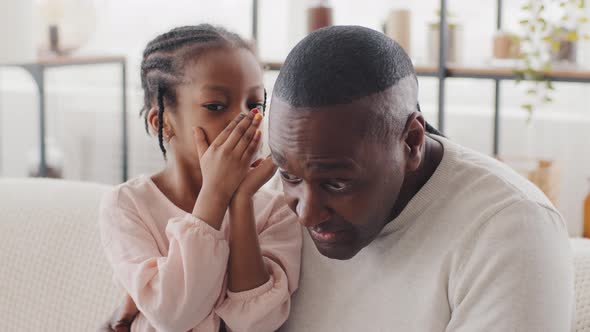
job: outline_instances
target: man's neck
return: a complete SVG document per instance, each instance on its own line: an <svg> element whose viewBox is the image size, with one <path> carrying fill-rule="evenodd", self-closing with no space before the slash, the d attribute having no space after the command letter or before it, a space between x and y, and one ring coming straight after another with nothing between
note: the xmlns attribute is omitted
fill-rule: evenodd
<svg viewBox="0 0 590 332"><path fill-rule="evenodd" d="M444 149L441 143L427 135L426 134L424 147L422 153L422 160L417 170L411 173L407 174L402 185L400 192L391 214L390 219L391 220L395 219L405 208L415 195L419 192L432 176L441 162L444 154Z"/></svg>

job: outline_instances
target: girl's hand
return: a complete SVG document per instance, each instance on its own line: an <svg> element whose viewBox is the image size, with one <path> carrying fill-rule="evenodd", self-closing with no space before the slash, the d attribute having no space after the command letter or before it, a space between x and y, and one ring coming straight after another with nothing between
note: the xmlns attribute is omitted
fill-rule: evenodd
<svg viewBox="0 0 590 332"><path fill-rule="evenodd" d="M270 180L278 168L273 164L272 158L269 156L264 159L259 159L253 164L254 168L251 169L246 176L237 189L233 197L252 197L261 187L263 185Z"/></svg>
<svg viewBox="0 0 590 332"><path fill-rule="evenodd" d="M263 117L256 112L241 113L218 135L212 143L208 146L203 129L194 127L194 136L202 174L203 182L202 192L215 195L228 203L238 187L249 171L251 159L256 152L261 139L261 134L258 128Z"/></svg>

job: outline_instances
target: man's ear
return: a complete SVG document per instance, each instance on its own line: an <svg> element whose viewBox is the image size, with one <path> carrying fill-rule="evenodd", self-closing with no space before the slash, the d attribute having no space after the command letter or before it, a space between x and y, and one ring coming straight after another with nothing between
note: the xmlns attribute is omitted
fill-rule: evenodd
<svg viewBox="0 0 590 332"><path fill-rule="evenodd" d="M404 154L406 161L406 171L411 172L416 171L422 162L422 151L424 147L425 139L425 121L421 113L417 112L413 112L409 117L403 132L403 140Z"/></svg>

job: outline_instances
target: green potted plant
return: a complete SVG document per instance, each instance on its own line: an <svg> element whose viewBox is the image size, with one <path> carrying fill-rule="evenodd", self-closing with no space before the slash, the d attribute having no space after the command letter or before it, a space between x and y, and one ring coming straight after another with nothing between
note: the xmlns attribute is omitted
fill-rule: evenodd
<svg viewBox="0 0 590 332"><path fill-rule="evenodd" d="M585 0L530 0L521 8L524 16L520 23L523 33L517 37L521 44L520 64L515 71L518 83L527 81L527 94L531 97L529 102L524 103L521 107L529 113L529 120L537 104L552 102L551 92L554 91L554 87L547 75L553 68L554 63L562 63L575 64L577 43L580 39L589 40L588 36L580 36L578 32L582 26L588 22L585 12L586 5Z"/></svg>

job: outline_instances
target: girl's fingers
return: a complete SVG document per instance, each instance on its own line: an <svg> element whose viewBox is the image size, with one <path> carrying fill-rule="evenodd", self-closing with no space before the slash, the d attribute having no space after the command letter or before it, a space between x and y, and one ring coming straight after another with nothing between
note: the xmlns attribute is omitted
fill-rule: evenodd
<svg viewBox="0 0 590 332"><path fill-rule="evenodd" d="M232 151L251 125L254 119L255 113L249 112L235 127L229 135L229 136L223 145L223 147L229 151Z"/></svg>
<svg viewBox="0 0 590 332"><path fill-rule="evenodd" d="M260 130L258 129L257 129L254 134L252 138L246 147L245 147L241 157L242 160L250 161L255 154L258 150L262 135Z"/></svg>
<svg viewBox="0 0 590 332"><path fill-rule="evenodd" d="M247 115L246 113L241 113L233 119L226 127L215 139L211 144L215 147L219 147L225 143L227 139L234 130L238 125Z"/></svg>
<svg viewBox="0 0 590 332"><path fill-rule="evenodd" d="M193 134L194 140L199 158L200 159L201 159L203 155L208 148L209 146L207 142L205 134L202 128L198 127L193 127Z"/></svg>
<svg viewBox="0 0 590 332"><path fill-rule="evenodd" d="M262 120L262 116L259 114L255 114L254 118L252 121L252 123L238 142L235 147L234 150L237 156L243 157L247 149L250 145L252 141L258 134L259 131L258 128Z"/></svg>
<svg viewBox="0 0 590 332"><path fill-rule="evenodd" d="M252 180L257 188L256 191L263 185L270 180L276 171L278 167L273 164L272 158L268 157L264 159L260 159L259 164L255 168L250 171L248 176L253 178Z"/></svg>

